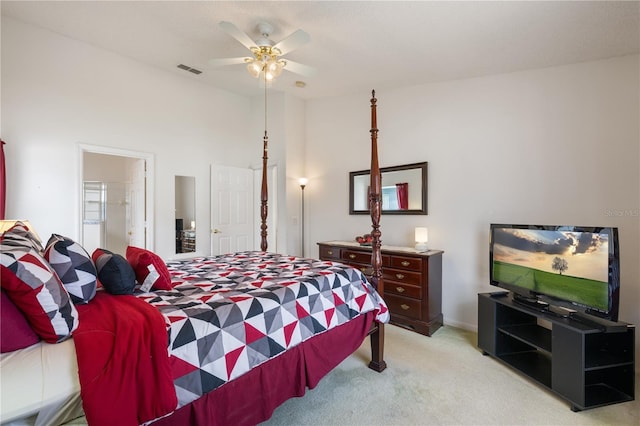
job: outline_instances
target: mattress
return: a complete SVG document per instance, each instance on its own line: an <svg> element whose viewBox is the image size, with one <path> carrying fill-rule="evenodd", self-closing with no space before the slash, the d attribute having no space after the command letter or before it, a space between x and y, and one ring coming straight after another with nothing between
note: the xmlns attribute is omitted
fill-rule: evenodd
<svg viewBox="0 0 640 426"><path fill-rule="evenodd" d="M73 338L58 344L50 344L43 342L15 351L1 354L0 361L0 422L4 425L41 425L60 424L83 415L77 363Z"/></svg>

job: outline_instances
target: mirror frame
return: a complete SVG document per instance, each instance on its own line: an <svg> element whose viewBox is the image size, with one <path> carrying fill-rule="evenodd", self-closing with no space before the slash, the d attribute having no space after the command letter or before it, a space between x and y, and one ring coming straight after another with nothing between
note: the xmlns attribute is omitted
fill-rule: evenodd
<svg viewBox="0 0 640 426"><path fill-rule="evenodd" d="M381 176L386 172L393 172L397 171L418 169L421 170L421 183L422 187L420 192L422 197L420 209L402 210L381 210L381 214L406 215L427 215L427 166L428 162L422 162L404 165L380 168ZM369 168L367 170L355 171L349 173L349 214L355 215L360 214L369 214L369 209L365 210L354 210L354 177L371 174Z"/></svg>

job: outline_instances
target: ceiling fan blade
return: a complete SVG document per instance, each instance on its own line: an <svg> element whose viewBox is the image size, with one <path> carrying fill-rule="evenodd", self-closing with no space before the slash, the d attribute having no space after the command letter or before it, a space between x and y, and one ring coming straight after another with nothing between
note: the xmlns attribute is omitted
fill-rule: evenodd
<svg viewBox="0 0 640 426"><path fill-rule="evenodd" d="M296 49L304 44L308 43L311 39L309 34L302 30L297 30L286 38L274 45L273 47L279 49L283 55Z"/></svg>
<svg viewBox="0 0 640 426"><path fill-rule="evenodd" d="M242 44L248 49L256 46L256 43L245 33L240 30L233 24L229 22L225 21L220 21L219 25L222 29Z"/></svg>
<svg viewBox="0 0 640 426"><path fill-rule="evenodd" d="M309 77L313 76L317 73L317 69L313 67L296 62L292 61L288 59L284 59L286 62L284 69L294 73Z"/></svg>
<svg viewBox="0 0 640 426"><path fill-rule="evenodd" d="M220 58L212 59L209 61L209 65L213 67L219 67L229 65L241 64L245 63L245 61L246 57L238 57L234 58Z"/></svg>

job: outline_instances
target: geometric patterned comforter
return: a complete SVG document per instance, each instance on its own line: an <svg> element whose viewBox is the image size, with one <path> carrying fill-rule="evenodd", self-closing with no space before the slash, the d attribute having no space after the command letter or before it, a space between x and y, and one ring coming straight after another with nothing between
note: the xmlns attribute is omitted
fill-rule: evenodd
<svg viewBox="0 0 640 426"><path fill-rule="evenodd" d="M169 337L169 354L179 408L206 393L247 372L254 367L315 335L345 323L363 313L375 310L377 321L385 323L390 320L387 306L360 271L339 263L260 252L249 251L226 255L167 262L174 287L171 291L160 290L136 295L157 308L165 319Z"/></svg>

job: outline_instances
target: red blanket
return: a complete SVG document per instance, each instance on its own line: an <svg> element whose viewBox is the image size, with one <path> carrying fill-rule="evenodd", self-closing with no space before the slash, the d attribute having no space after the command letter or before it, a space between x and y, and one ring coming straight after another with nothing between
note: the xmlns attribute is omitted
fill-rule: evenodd
<svg viewBox="0 0 640 426"><path fill-rule="evenodd" d="M101 291L88 304L76 306L80 317L79 327L73 334L77 356L83 406L89 425L138 425L170 413L177 407L177 400L169 364L167 344L168 340L166 327L162 316L154 307L136 297L123 295L113 296Z"/></svg>

